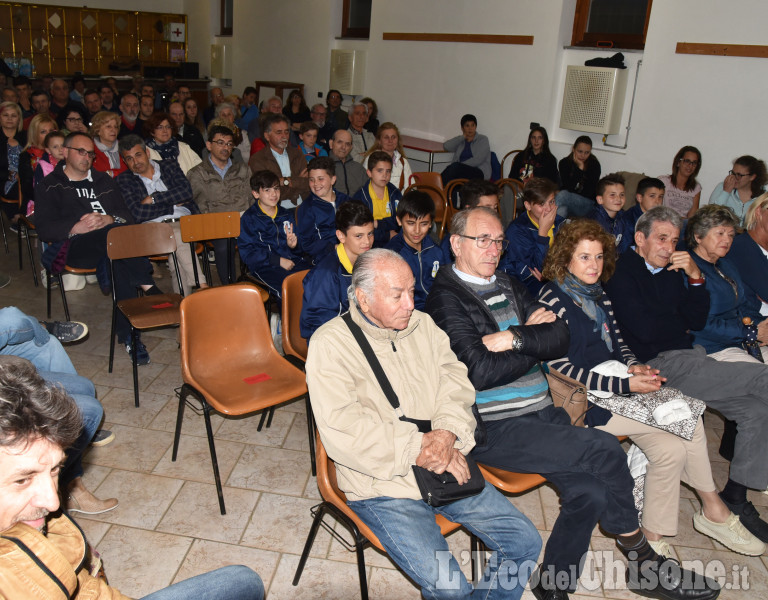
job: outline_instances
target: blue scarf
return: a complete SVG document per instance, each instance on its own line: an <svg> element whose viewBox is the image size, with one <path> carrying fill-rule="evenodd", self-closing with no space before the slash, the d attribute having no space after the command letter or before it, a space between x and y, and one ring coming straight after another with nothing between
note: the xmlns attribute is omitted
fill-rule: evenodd
<svg viewBox="0 0 768 600"><path fill-rule="evenodd" d="M163 144L157 143L154 138L150 138L146 146L155 150L160 154L162 160L169 160L178 161L179 149L178 140L172 137L169 141Z"/></svg>
<svg viewBox="0 0 768 600"><path fill-rule="evenodd" d="M559 284L560 288L576 303L593 323L593 332L598 332L611 353L613 352L613 342L610 334L610 330L605 312L598 302L603 296L603 289L599 281L594 284L586 284L572 275L571 273L567 273L564 281Z"/></svg>

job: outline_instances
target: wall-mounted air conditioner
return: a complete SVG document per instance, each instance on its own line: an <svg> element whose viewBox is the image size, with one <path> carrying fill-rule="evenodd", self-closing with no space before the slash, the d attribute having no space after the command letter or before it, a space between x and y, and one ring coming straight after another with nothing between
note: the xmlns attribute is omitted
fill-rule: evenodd
<svg viewBox="0 0 768 600"><path fill-rule="evenodd" d="M627 83L627 69L579 66L568 66L566 76L561 115L560 128L585 132L608 134L619 133Z"/></svg>
<svg viewBox="0 0 768 600"><path fill-rule="evenodd" d="M232 68L231 51L225 44L213 44L211 47L211 77L217 79L232 79Z"/></svg>
<svg viewBox="0 0 768 600"><path fill-rule="evenodd" d="M365 74L365 51L353 50L331 50L330 84L329 88L339 90L342 94L353 95L363 94Z"/></svg>

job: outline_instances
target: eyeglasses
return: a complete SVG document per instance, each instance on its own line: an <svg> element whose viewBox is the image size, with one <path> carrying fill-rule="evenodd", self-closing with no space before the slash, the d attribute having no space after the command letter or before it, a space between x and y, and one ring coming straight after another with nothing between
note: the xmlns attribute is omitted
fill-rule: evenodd
<svg viewBox="0 0 768 600"><path fill-rule="evenodd" d="M161 124L157 126L156 129L165 130L172 130L172 127L169 125L165 124Z"/></svg>
<svg viewBox="0 0 768 600"><path fill-rule="evenodd" d="M83 123L83 119L79 117L68 117L64 120L67 121Z"/></svg>
<svg viewBox="0 0 768 600"><path fill-rule="evenodd" d="M692 166L695 167L699 165L699 161L697 160L692 160L681 158L679 162L680 162L688 166Z"/></svg>
<svg viewBox="0 0 768 600"><path fill-rule="evenodd" d="M509 241L505 239L493 239L489 236L468 236L459 234L460 237L475 240L477 247L481 249L486 249L490 248L491 244L495 244L496 248L501 251L506 250L509 244Z"/></svg>
<svg viewBox="0 0 768 600"><path fill-rule="evenodd" d="M68 146L66 148L76 151L80 156L86 156L86 155L92 159L94 159L96 155L95 151L90 151L83 148L80 148Z"/></svg>
<svg viewBox="0 0 768 600"><path fill-rule="evenodd" d="M737 173L730 169L729 174L737 178L738 179L740 179L745 176L749 176L753 174L751 173Z"/></svg>
<svg viewBox="0 0 768 600"><path fill-rule="evenodd" d="M223 148L226 147L226 148L231 149L234 147L234 143L230 141L231 142L227 142L223 140L214 140L211 142Z"/></svg>

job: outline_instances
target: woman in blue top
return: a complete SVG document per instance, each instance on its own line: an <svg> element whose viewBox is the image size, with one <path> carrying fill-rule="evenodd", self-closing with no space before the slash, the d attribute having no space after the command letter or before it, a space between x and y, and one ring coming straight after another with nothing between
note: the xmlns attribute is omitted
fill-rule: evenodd
<svg viewBox="0 0 768 600"><path fill-rule="evenodd" d="M768 192L755 199L747 213L745 220L746 231L736 236L727 258L734 265L742 280L745 288L746 300L750 310L760 312L763 316L768 316Z"/></svg>
<svg viewBox="0 0 768 600"><path fill-rule="evenodd" d="M693 343L703 346L710 355L719 360L754 360L743 350L742 345L750 332L742 321L748 316L757 327L757 340L763 344L768 343L768 321L747 304L744 285L737 269L726 256L731 248L739 221L731 209L714 203L701 208L687 223L686 239L691 255L703 274L710 297L709 315L705 327L701 330L692 332L694 336ZM765 348L762 355L768 358Z"/></svg>
<svg viewBox="0 0 768 600"><path fill-rule="evenodd" d="M763 193L768 179L765 162L749 155L745 155L736 159L731 170L723 182L718 184L710 196L710 204L717 204L731 208L739 220L739 225L743 226L746 213L755 198Z"/></svg>
<svg viewBox="0 0 768 600"><path fill-rule="evenodd" d="M624 342L613 314L610 301L603 291L601 282L609 279L614 272L616 256L614 239L596 222L584 219L563 225L545 262L543 274L549 281L540 292L540 301L568 324L570 339L567 356L548 362L548 366L582 383L589 389L621 394L653 392L659 390L664 379L658 371L640 363ZM656 553L670 557L670 548L662 536L675 536L678 528L680 480L696 490L702 502L702 510L693 516L694 528L737 552L752 555L761 554L766 545L749 533L718 496L708 456L706 435L700 417L690 441L658 428L600 409L587 412L587 423L614 435L628 435L647 457L641 528ZM601 376L590 369L610 359L624 364L630 377Z"/></svg>

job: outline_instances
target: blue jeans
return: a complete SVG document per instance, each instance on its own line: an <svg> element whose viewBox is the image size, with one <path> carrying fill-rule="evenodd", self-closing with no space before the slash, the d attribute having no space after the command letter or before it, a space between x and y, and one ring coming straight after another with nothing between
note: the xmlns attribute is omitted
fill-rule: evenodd
<svg viewBox="0 0 768 600"><path fill-rule="evenodd" d="M557 214L565 218L583 217L589 213L595 205L594 201L578 194L567 190L561 190L556 194Z"/></svg>
<svg viewBox="0 0 768 600"><path fill-rule="evenodd" d="M264 596L264 587L259 575L247 567L239 565L224 567L180 582L146 596L141 600L187 600L191 598L198 600L262 600Z"/></svg>
<svg viewBox="0 0 768 600"><path fill-rule="evenodd" d="M15 307L0 308L0 354L17 356L29 360L40 371L53 371L63 373L69 373L75 375L76 371L66 352L58 340L49 334L47 330L34 318L27 315Z"/></svg>
<svg viewBox="0 0 768 600"><path fill-rule="evenodd" d="M66 485L76 478L83 475L83 469L81 459L82 455L98 429L103 417L103 408L100 402L95 398L95 389L93 383L87 378L77 375L44 371L39 371L40 375L49 383L61 387L74 399L80 410L83 421L83 428L80 435L74 444L66 451L66 459L60 475L60 489L66 489Z"/></svg>
<svg viewBox="0 0 768 600"><path fill-rule="evenodd" d="M530 521L487 482L481 494L440 507L431 507L421 500L381 497L357 501L349 501L349 505L374 533L395 563L414 581L421 587L423 597L431 599L500 598L515 600L519 599L535 565L541 546L540 536ZM462 573L435 521L435 514L441 514L450 521L460 523L480 538L493 553L482 579L474 589Z"/></svg>

